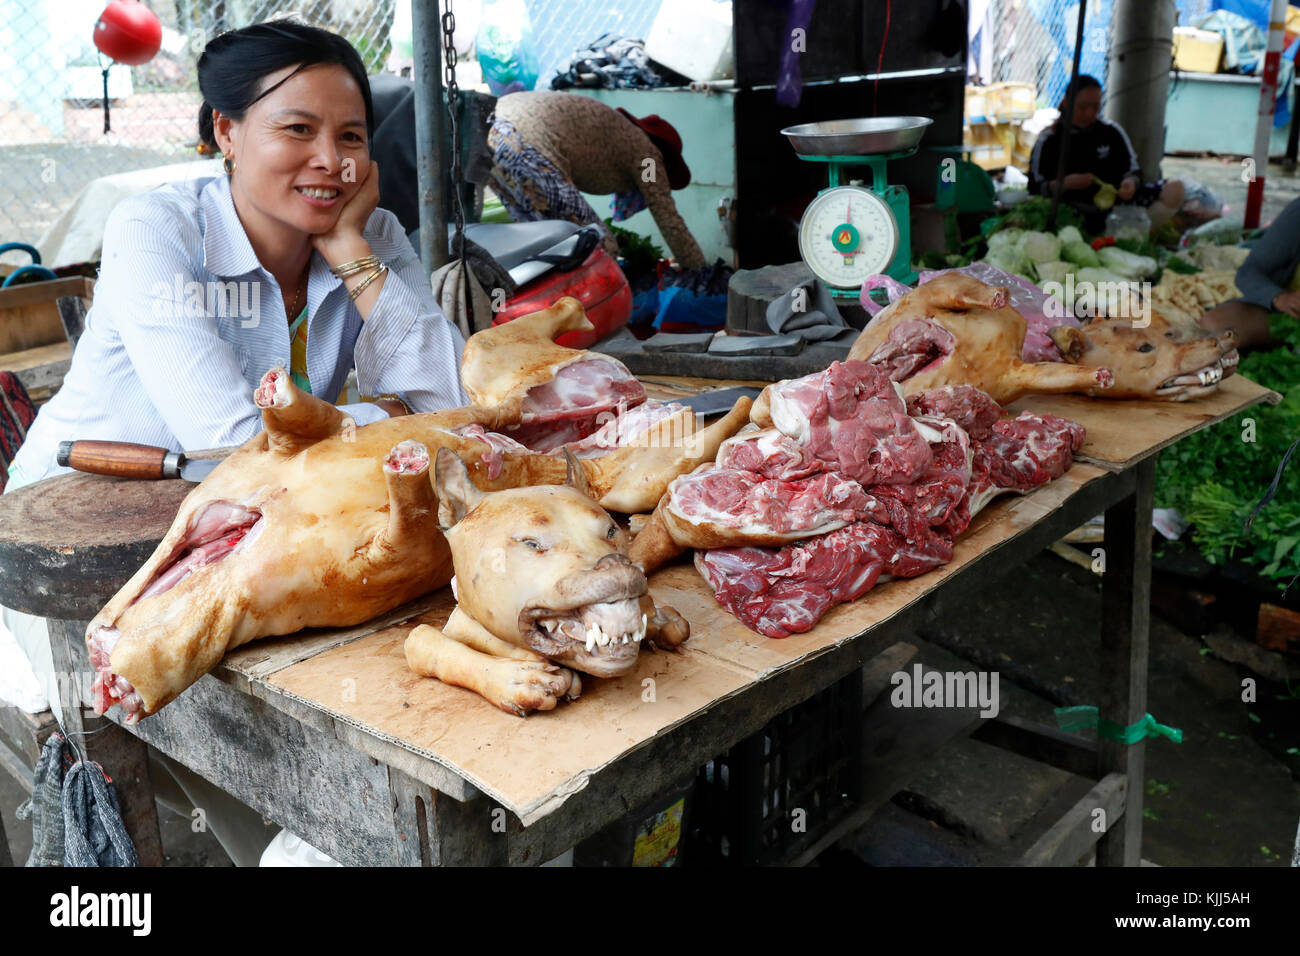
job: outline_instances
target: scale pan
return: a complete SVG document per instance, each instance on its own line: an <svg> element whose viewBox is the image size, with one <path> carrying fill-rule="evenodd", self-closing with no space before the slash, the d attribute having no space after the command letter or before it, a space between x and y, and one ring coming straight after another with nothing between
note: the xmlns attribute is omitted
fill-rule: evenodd
<svg viewBox="0 0 1300 956"><path fill-rule="evenodd" d="M899 152L912 149L919 143L927 127L933 123L932 118L916 116L901 116L834 120L802 124L786 128L781 131L790 141L798 154L817 156L841 156Z"/></svg>

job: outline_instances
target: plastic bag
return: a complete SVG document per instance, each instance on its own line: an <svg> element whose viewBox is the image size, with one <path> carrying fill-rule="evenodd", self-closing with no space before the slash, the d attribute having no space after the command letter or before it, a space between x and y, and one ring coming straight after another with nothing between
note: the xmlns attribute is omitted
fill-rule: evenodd
<svg viewBox="0 0 1300 956"><path fill-rule="evenodd" d="M485 79L492 94L499 97L514 92L534 89L539 73L531 22L523 0L485 0L481 22L476 41L477 56Z"/></svg>
<svg viewBox="0 0 1300 956"><path fill-rule="evenodd" d="M1181 220L1189 227L1195 227L1219 218L1223 211L1223 199L1207 186L1195 180L1183 179L1185 194L1183 202L1178 213Z"/></svg>
<svg viewBox="0 0 1300 956"><path fill-rule="evenodd" d="M1118 239L1123 238L1145 239L1150 233L1151 221L1146 209L1140 206L1128 205L1114 208L1106 218L1105 235Z"/></svg>

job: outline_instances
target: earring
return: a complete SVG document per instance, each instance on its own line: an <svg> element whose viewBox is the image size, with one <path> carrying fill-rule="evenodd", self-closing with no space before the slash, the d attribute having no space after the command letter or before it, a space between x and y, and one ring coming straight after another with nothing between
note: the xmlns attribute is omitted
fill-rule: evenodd
<svg viewBox="0 0 1300 956"><path fill-rule="evenodd" d="M223 161L223 168L227 175L232 175L235 168L235 163L233 157L228 156Z"/></svg>

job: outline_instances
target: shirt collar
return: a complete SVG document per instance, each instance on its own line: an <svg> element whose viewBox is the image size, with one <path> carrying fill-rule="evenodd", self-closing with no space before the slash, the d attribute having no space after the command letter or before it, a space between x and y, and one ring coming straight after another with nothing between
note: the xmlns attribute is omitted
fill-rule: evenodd
<svg viewBox="0 0 1300 956"><path fill-rule="evenodd" d="M205 219L204 244L204 267L212 275L230 277L244 275L260 268L260 264L236 212L227 176L223 174L215 177L202 191L200 201Z"/></svg>

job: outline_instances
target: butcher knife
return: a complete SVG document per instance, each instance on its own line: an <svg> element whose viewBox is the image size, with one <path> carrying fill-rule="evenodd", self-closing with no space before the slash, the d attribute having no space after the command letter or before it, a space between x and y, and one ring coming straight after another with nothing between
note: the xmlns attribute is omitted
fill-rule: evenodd
<svg viewBox="0 0 1300 956"><path fill-rule="evenodd" d="M188 459L184 453L153 446L123 442L93 440L61 441L55 458L59 465L84 472L115 477L150 479L178 478L195 483L202 481L223 459Z"/></svg>
<svg viewBox="0 0 1300 956"><path fill-rule="evenodd" d="M689 397L669 399L665 400L685 405L695 411L697 415L706 416L722 414L730 411L741 396L756 399L761 389L750 387L732 387L705 391Z"/></svg>

